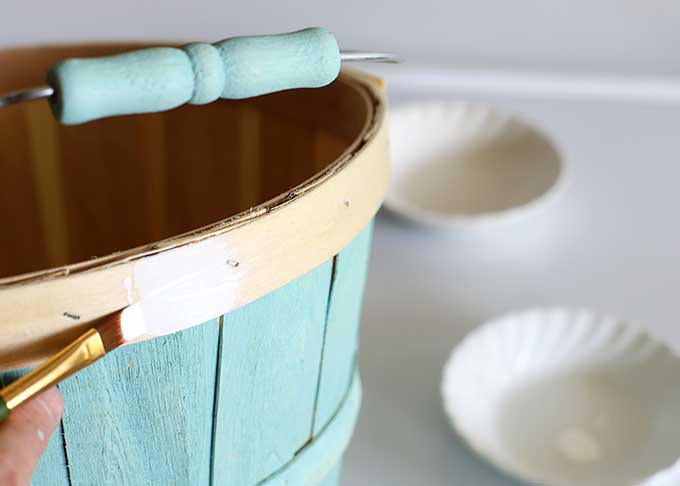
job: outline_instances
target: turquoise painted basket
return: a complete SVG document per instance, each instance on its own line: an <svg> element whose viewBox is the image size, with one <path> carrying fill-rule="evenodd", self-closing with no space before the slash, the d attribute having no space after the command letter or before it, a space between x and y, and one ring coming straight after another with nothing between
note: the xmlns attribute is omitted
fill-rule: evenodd
<svg viewBox="0 0 680 486"><path fill-rule="evenodd" d="M54 123L46 104L33 102L0 111L0 221L12 231L0 235L0 377L5 384L64 345L103 316L154 294L180 299L184 307L205 304L215 318L188 330L124 347L60 384L66 401L66 413L34 475L33 485L335 485L359 409L360 387L356 366L357 330L374 215L386 191L388 164L383 90L380 81L354 73L345 73L327 88L284 92L249 100L216 102L202 107L188 106L162 114L115 118L70 128ZM1 51L0 92L37 84L49 65L61 57L109 54L131 46L60 47Z"/></svg>

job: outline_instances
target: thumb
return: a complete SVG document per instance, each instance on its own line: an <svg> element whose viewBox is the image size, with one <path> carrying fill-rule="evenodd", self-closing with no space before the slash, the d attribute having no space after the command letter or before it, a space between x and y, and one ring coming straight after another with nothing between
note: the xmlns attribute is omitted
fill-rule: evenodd
<svg viewBox="0 0 680 486"><path fill-rule="evenodd" d="M61 419L64 405L63 399L57 388L53 387L13 410L4 422L0 423L0 486L25 486L29 485L33 472L42 453L48 444L49 438Z"/></svg>

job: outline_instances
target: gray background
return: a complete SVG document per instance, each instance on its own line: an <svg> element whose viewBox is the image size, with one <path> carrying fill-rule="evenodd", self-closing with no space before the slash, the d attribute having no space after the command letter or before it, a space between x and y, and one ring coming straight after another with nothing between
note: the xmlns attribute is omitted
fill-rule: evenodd
<svg viewBox="0 0 680 486"><path fill-rule="evenodd" d="M674 75L680 72L680 58L677 53L680 42L680 3L670 0L556 0L388 1L354 0L333 1L307 0L302 1L136 0L97 1L87 0L36 1L32 0L3 0L0 18L0 44L9 44L90 39L152 39L215 40L237 34L270 33L317 25L331 29L345 47L395 50L416 64L512 69L635 73Z"/></svg>

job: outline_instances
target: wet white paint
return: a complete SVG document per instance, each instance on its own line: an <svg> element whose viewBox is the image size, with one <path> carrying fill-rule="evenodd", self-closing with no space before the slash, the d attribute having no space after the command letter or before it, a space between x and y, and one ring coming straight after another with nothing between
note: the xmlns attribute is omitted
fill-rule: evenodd
<svg viewBox="0 0 680 486"><path fill-rule="evenodd" d="M210 239L141 259L135 263L133 278L125 278L124 285L128 291L129 300L140 295L140 300L126 310L123 333L126 340L133 340L148 336L158 336L173 333L207 321L220 315L232 307L238 299L239 283L243 278L242 272L246 271L236 252L219 239ZM239 265L225 265L226 260L238 261Z"/></svg>
<svg viewBox="0 0 680 486"><path fill-rule="evenodd" d="M124 280L123 285L125 288L127 292L127 297L128 305L132 305L135 301L134 296L134 285L131 277L126 277Z"/></svg>

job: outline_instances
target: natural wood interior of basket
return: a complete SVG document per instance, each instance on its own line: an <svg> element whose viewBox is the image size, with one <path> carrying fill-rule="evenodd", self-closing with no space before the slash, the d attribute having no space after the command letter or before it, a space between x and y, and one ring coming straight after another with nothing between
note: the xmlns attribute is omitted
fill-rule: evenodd
<svg viewBox="0 0 680 486"><path fill-rule="evenodd" d="M185 106L167 113L113 118L70 127L57 124L44 100L0 109L0 277L77 262L146 244L210 224L262 203L305 181L332 163L360 133L367 117L367 105L354 86L340 80L323 89L287 91L250 100L230 101L222 100L205 106ZM130 47L99 46L27 49L0 52L0 93L44 83L44 74L53 61L66 57L110 54Z"/></svg>

